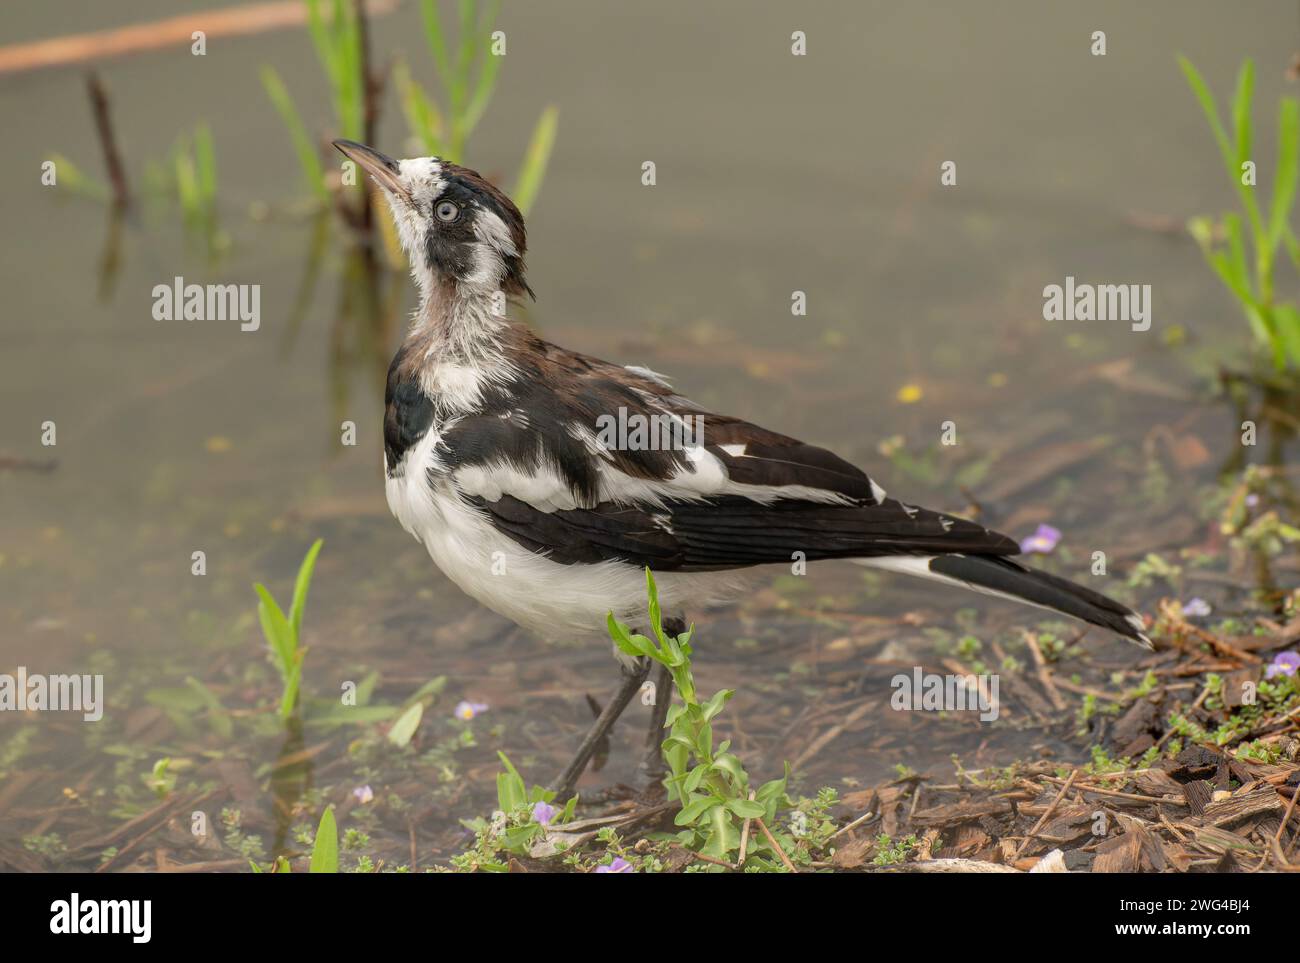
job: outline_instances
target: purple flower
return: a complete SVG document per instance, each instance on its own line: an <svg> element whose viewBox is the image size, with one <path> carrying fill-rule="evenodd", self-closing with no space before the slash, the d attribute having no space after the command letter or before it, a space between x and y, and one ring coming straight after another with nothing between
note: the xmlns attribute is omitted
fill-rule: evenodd
<svg viewBox="0 0 1300 963"><path fill-rule="evenodd" d="M488 710L488 704L462 700L457 705L454 710L454 715L458 718L466 721L471 720L479 714Z"/></svg>
<svg viewBox="0 0 1300 963"><path fill-rule="evenodd" d="M1271 679L1279 675L1294 676L1300 668L1300 655L1292 651L1285 651L1276 654L1272 662L1266 667L1265 678Z"/></svg>
<svg viewBox="0 0 1300 963"><path fill-rule="evenodd" d="M1050 525L1040 524L1034 534L1030 535L1021 542L1021 552L1047 554L1053 551L1061 537L1061 532Z"/></svg>
<svg viewBox="0 0 1300 963"><path fill-rule="evenodd" d="M366 804L370 802L374 799L374 794L372 789L368 784L354 789L352 795L362 804Z"/></svg>
<svg viewBox="0 0 1300 963"><path fill-rule="evenodd" d="M596 873L629 873L634 872L632 865L621 857L616 857L610 864L597 866L595 870Z"/></svg>
<svg viewBox="0 0 1300 963"><path fill-rule="evenodd" d="M1246 494L1245 501L1245 506L1252 508L1257 507L1259 500L1259 496L1254 493Z"/></svg>
<svg viewBox="0 0 1300 963"><path fill-rule="evenodd" d="M1210 615L1212 611L1212 607L1203 599L1199 597L1195 597L1182 604L1182 612L1184 616L1195 617L1204 617Z"/></svg>
<svg viewBox="0 0 1300 963"><path fill-rule="evenodd" d="M545 827L549 825L551 821L557 813L556 809L545 802L539 801L534 806L532 812L533 818L536 822Z"/></svg>

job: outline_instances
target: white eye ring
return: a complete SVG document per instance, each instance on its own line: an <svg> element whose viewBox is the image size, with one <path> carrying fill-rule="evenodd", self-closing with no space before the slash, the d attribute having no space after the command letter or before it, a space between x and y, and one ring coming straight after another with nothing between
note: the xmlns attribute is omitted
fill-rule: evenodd
<svg viewBox="0 0 1300 963"><path fill-rule="evenodd" d="M447 222L451 222L456 220L460 213L460 209L455 203L445 200L438 203L435 207L435 215L440 221Z"/></svg>

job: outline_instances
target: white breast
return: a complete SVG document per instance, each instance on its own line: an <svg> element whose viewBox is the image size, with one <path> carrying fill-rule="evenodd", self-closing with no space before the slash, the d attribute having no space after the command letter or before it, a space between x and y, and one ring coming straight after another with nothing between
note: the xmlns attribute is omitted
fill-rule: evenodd
<svg viewBox="0 0 1300 963"><path fill-rule="evenodd" d="M645 575L640 567L615 561L586 564L563 564L529 551L494 528L482 512L464 501L454 479L444 475L429 478L425 470L437 439L432 432L406 453L405 471L386 481L388 507L404 528L423 544L439 569L469 596L526 628L546 637L604 634L606 614L612 609L622 621L645 629L646 611ZM702 605L734 593L740 580L733 575L664 573L655 576L664 612L694 611Z"/></svg>

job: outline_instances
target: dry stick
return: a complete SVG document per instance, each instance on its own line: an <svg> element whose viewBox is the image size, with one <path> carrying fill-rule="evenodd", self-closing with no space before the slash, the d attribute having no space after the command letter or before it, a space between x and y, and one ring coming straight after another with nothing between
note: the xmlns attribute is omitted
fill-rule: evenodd
<svg viewBox="0 0 1300 963"><path fill-rule="evenodd" d="M1165 602L1160 606L1161 612L1181 629L1185 630L1210 646L1217 651L1247 665L1260 664L1263 660L1257 656L1239 649L1221 640L1214 635L1184 620L1181 615L1173 610L1173 606Z"/></svg>
<svg viewBox="0 0 1300 963"><path fill-rule="evenodd" d="M798 873L797 869L787 856L765 824L761 817L755 817L755 821L766 838L770 846L775 850L785 866L792 873Z"/></svg>
<svg viewBox="0 0 1300 963"><path fill-rule="evenodd" d="M699 860L724 867L735 871L739 867L734 864L709 856L696 852L680 844L675 843L670 846L671 849L679 849L685 851L692 857Z"/></svg>
<svg viewBox="0 0 1300 963"><path fill-rule="evenodd" d="M746 817L743 825L738 854L737 863L737 867L743 867L746 858L748 841L750 833L752 817ZM748 797L749 801L754 801L756 794L755 790L751 790Z"/></svg>
<svg viewBox="0 0 1300 963"><path fill-rule="evenodd" d="M130 196L123 165L114 134L109 109L107 94L97 74L92 71L86 74L86 84L92 107L96 128L113 192L115 205L122 209L129 204Z"/></svg>
<svg viewBox="0 0 1300 963"><path fill-rule="evenodd" d="M190 46L193 42L193 32L202 31L208 40L216 37L245 35L298 26L307 22L306 5L297 0L279 1L203 11L131 26L0 47L0 74L75 64L172 46ZM371 15L388 13L397 8L399 0L368 0L365 7Z"/></svg>
<svg viewBox="0 0 1300 963"><path fill-rule="evenodd" d="M848 726L857 720L876 704L873 700L867 700L862 703L841 722L828 729L811 744L796 760L791 767L793 771L800 768L830 742L839 736Z"/></svg>
<svg viewBox="0 0 1300 963"><path fill-rule="evenodd" d="M1047 694L1054 708L1058 711L1064 711L1067 707L1055 685L1048 671L1045 658L1039 647L1036 635L1024 629L1022 634L1036 665L1036 675Z"/></svg>
<svg viewBox="0 0 1300 963"><path fill-rule="evenodd" d="M1184 801L1163 797L1156 797L1148 795L1128 793L1086 785L1075 788L1081 793L1090 793L1142 802L1184 807L1188 809L1188 804ZM1062 781L1054 777L1042 777L1047 781L1058 785Z"/></svg>
<svg viewBox="0 0 1300 963"><path fill-rule="evenodd" d="M869 811L856 819L831 835L830 839L834 839L841 835L854 829L863 823L874 817L874 813Z"/></svg>
<svg viewBox="0 0 1300 963"><path fill-rule="evenodd" d="M1031 840L1043 826L1065 796L1079 774L1080 770L1075 768L1056 797L1040 817L1036 823L1020 844L1013 855L1012 860L1018 859Z"/></svg>
<svg viewBox="0 0 1300 963"><path fill-rule="evenodd" d="M1275 835L1274 840L1278 847L1279 851L1281 851L1280 843L1284 832L1297 803L1297 799L1300 799L1300 786L1294 788L1293 792L1285 811L1284 816ZM1284 864L1288 862L1284 859Z"/></svg>

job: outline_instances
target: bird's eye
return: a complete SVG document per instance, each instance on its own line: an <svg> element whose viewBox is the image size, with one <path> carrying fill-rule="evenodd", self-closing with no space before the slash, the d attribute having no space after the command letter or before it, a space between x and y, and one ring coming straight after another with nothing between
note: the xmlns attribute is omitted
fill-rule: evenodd
<svg viewBox="0 0 1300 963"><path fill-rule="evenodd" d="M451 201L440 201L435 208L435 215L440 221L447 222L451 222L456 220L460 213L460 207Z"/></svg>

